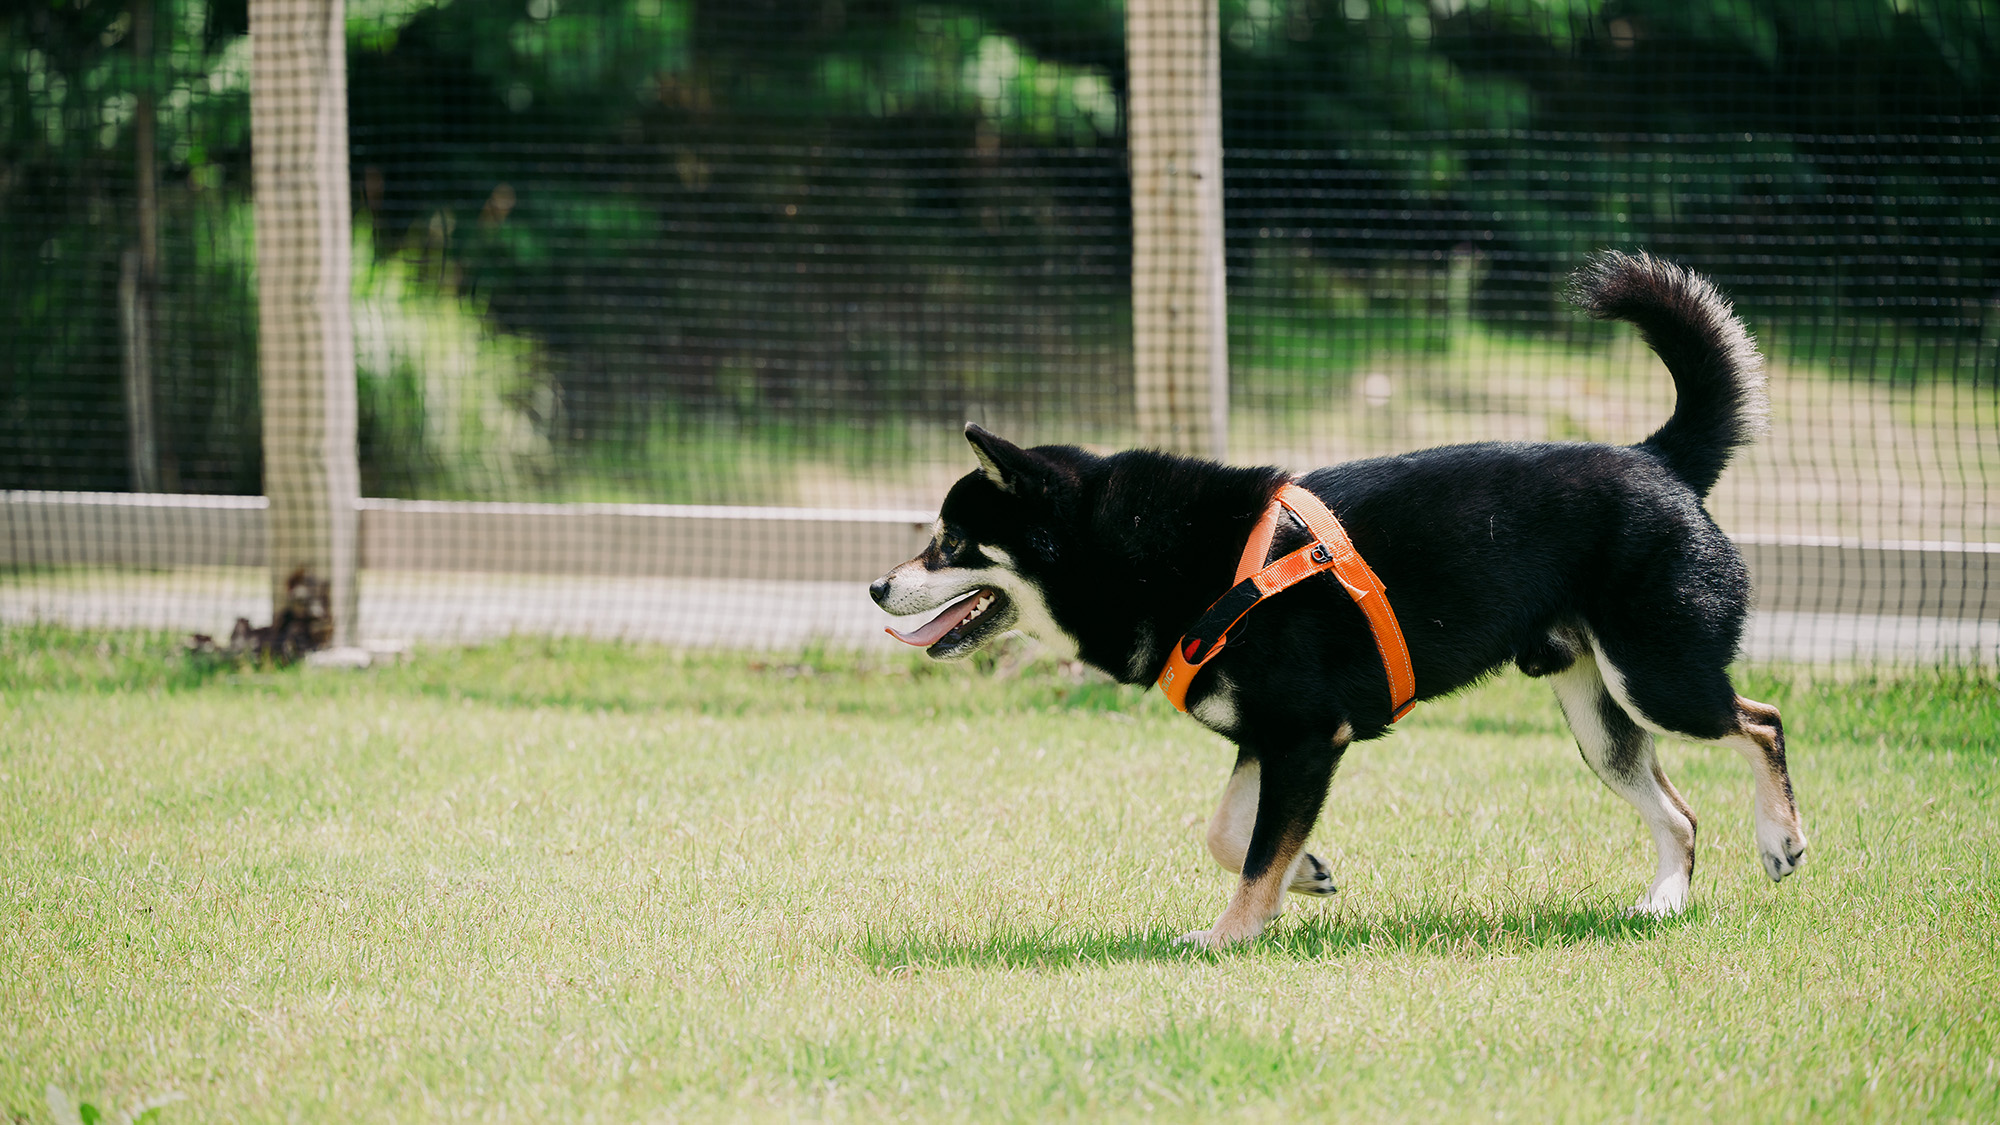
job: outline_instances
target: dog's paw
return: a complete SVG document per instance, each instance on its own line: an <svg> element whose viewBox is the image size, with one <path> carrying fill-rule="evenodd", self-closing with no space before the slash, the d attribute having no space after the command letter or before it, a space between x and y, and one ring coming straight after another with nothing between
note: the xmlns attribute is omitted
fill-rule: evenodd
<svg viewBox="0 0 2000 1125"><path fill-rule="evenodd" d="M1338 893L1326 864L1317 856L1307 853L1302 858L1292 877L1288 889L1291 893L1316 897L1327 897Z"/></svg>
<svg viewBox="0 0 2000 1125"><path fill-rule="evenodd" d="M1774 882L1781 881L1802 866L1805 860L1805 846L1790 834L1786 834L1769 846L1760 846L1760 857L1765 874Z"/></svg>
<svg viewBox="0 0 2000 1125"><path fill-rule="evenodd" d="M1259 936L1265 928L1264 924L1247 922L1239 918L1233 918L1226 912L1211 928L1185 934L1177 939L1177 944L1213 950L1219 950L1247 942Z"/></svg>
<svg viewBox="0 0 2000 1125"><path fill-rule="evenodd" d="M1754 837L1764 873L1774 882L1781 881L1803 865L1807 844L1806 835L1795 811L1781 806L1768 808L1760 804L1757 810Z"/></svg>
<svg viewBox="0 0 2000 1125"><path fill-rule="evenodd" d="M1690 889L1686 876L1676 876L1656 883L1626 912L1629 917L1668 918L1684 912L1690 904Z"/></svg>
<svg viewBox="0 0 2000 1125"><path fill-rule="evenodd" d="M1226 936L1220 926L1210 929L1189 932L1176 939L1175 944L1184 947L1214 951L1220 951L1230 947L1243 944L1258 935L1254 933L1233 937Z"/></svg>

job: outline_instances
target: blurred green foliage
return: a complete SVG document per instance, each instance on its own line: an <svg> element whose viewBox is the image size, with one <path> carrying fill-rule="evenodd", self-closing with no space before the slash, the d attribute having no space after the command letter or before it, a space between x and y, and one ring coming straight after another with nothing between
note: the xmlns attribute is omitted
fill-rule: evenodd
<svg viewBox="0 0 2000 1125"><path fill-rule="evenodd" d="M730 0L349 0L352 193L375 265L357 263L366 301L396 292L403 343L362 349L369 489L407 495L516 493L573 465L601 465L655 446L663 427L837 416L863 423L1019 404L1102 417L1126 405L1129 211L1123 178L1124 14L1116 0ZM1440 315L1453 262L1477 254L1476 288L1454 307L1500 328L1547 330L1561 274L1594 246L1647 243L1717 273L1755 316L1944 345L1990 332L1997 257L1963 234L1996 218L1990 147L2000 112L2000 5L1990 0L1225 0L1221 15L1233 298L1245 325L1326 316L1333 306L1261 281L1267 236L1300 248L1320 275L1382 292L1339 347L1428 346L1382 332ZM248 151L248 24L245 0L155 0L151 56L133 51L133 0L19 0L0 13L0 486L117 489L126 481L117 291L120 259L136 239L134 110L143 96L156 105L162 247L156 381L168 488L255 493L260 483ZM504 466L465 471L467 429L501 435ZM430 366L480 368L498 369L449 405Z"/></svg>
<svg viewBox="0 0 2000 1125"><path fill-rule="evenodd" d="M133 8L126 2L23 0L0 9L0 279L0 482L9 487L124 488L127 473L118 290L121 258L138 240L133 125L142 93L156 105L160 227L155 385L165 486L173 490L244 493L260 491L252 222L248 212L249 58L244 1L153 0L153 52L143 60L132 51Z"/></svg>

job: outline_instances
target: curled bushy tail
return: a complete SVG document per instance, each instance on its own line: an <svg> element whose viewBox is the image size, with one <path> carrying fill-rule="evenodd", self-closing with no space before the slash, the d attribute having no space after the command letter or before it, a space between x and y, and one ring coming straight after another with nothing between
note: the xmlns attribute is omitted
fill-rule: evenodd
<svg viewBox="0 0 2000 1125"><path fill-rule="evenodd" d="M1677 405L1670 420L1642 443L1700 495L1706 495L1719 477L1735 447L1749 444L1765 429L1769 409L1760 354L1726 298L1704 277L1649 255L1605 251L1572 278L1571 299L1597 319L1621 319L1634 324L1671 373L1677 389Z"/></svg>

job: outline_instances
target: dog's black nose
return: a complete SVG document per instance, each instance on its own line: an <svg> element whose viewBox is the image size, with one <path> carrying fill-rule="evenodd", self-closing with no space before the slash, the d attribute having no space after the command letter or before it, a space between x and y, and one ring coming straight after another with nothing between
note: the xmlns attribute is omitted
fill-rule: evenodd
<svg viewBox="0 0 2000 1125"><path fill-rule="evenodd" d="M870 595L879 606L888 594L890 586L889 579L885 576L874 581L869 588Z"/></svg>

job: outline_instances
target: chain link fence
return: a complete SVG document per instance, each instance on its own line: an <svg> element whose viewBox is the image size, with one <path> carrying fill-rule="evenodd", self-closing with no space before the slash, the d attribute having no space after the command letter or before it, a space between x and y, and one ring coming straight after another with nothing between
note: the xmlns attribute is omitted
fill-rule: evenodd
<svg viewBox="0 0 2000 1125"><path fill-rule="evenodd" d="M266 622L287 596L287 512L353 511L357 639L469 639L513 631L578 632L696 644L877 644L881 619L859 584L912 553L946 486L972 465L957 430L968 419L1022 442L1159 443L1296 468L1445 442L1496 439L1640 440L1672 410L1672 383L1626 331L1581 320L1559 298L1567 273L1598 247L1644 247L1710 274L1733 296L1770 359L1774 429L1724 476L1711 508L1744 548L1760 589L1753 659L1993 661L2000 645L2000 8L1984 2L1513 5L1376 0L858 5L837 0L348 0L88 0L0 13L0 489L7 489L0 619L227 632L236 616ZM304 243L271 228L286 138L338 179L290 210ZM287 267L348 297L338 316L270 296ZM313 73L279 27L345 56L302 95L271 93L282 76ZM288 340L322 379L302 401L270 349ZM346 441L358 484L345 501L315 459Z"/></svg>

